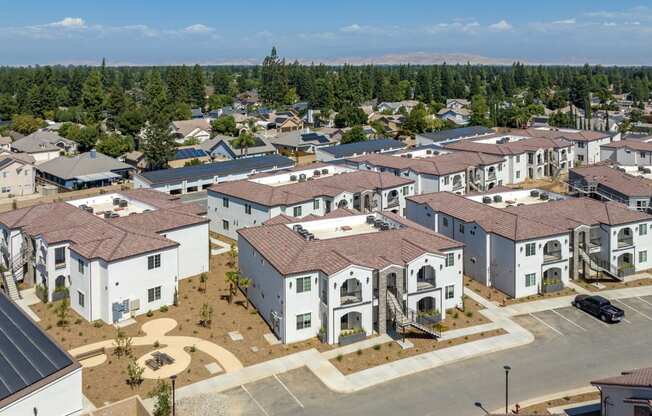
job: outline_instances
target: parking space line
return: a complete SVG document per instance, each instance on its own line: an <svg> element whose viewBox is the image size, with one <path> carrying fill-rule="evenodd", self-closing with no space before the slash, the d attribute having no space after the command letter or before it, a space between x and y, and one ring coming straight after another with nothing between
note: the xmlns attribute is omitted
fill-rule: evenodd
<svg viewBox="0 0 652 416"><path fill-rule="evenodd" d="M281 380L275 373L274 376L274 377L288 393L297 403L301 408L304 408L304 406L299 400L289 389Z"/></svg>
<svg viewBox="0 0 652 416"><path fill-rule="evenodd" d="M616 301L622 304L626 307L630 309L649 320L652 321L652 318L635 308L622 301L623 300L616 299Z"/></svg>
<svg viewBox="0 0 652 416"><path fill-rule="evenodd" d="M554 309L551 309L551 311L560 317L576 327L586 332L587 330L578 324L564 316L558 312Z"/></svg>
<svg viewBox="0 0 652 416"><path fill-rule="evenodd" d="M652 303L649 302L645 300L640 297L638 297L636 298L643 302L647 304L648 305L652 306Z"/></svg>
<svg viewBox="0 0 652 416"><path fill-rule="evenodd" d="M533 318L561 336L565 336L564 335L563 333L547 323L538 317L530 313L529 315Z"/></svg>
<svg viewBox="0 0 652 416"><path fill-rule="evenodd" d="M247 393L252 400L265 416L270 416L269 414L262 406L253 396L246 388L244 385L241 385L242 389Z"/></svg>
<svg viewBox="0 0 652 416"><path fill-rule="evenodd" d="M630 321L623 317L622 320L626 323L631 324L631 321Z"/></svg>

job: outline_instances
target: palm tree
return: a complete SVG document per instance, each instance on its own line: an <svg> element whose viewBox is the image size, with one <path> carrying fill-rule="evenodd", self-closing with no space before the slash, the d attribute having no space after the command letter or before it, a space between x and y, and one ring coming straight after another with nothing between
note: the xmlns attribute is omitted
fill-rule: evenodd
<svg viewBox="0 0 652 416"><path fill-rule="evenodd" d="M232 299L235 294L235 288L238 284L241 278L241 274L239 270L227 271L225 277L225 282L229 284L228 295L228 302L231 303Z"/></svg>
<svg viewBox="0 0 652 416"><path fill-rule="evenodd" d="M243 131L239 136L231 141L232 144L235 148L239 148L241 156L244 154L248 154L248 148L256 144L256 140L254 135L247 131Z"/></svg>

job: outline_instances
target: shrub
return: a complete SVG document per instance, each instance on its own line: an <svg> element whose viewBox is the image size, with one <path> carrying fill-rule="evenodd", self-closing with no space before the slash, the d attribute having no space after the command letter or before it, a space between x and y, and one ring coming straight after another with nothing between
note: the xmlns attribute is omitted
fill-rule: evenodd
<svg viewBox="0 0 652 416"><path fill-rule="evenodd" d="M373 347L374 350L379 351L381 349L381 345L379 344L375 345Z"/></svg>
<svg viewBox="0 0 652 416"><path fill-rule="evenodd" d="M156 340L153 345L154 347L154 348L158 349L160 346L160 344L158 340Z"/></svg>
<svg viewBox="0 0 652 416"><path fill-rule="evenodd" d="M192 345L189 349L190 352L192 353L196 352L196 348L195 345Z"/></svg>
<svg viewBox="0 0 652 416"><path fill-rule="evenodd" d="M153 312L150 310L149 309L146 315L147 317L151 317L153 316Z"/></svg>
<svg viewBox="0 0 652 416"><path fill-rule="evenodd" d="M358 349L356 352L357 355L361 355L363 354L363 350L362 349Z"/></svg>
<svg viewBox="0 0 652 416"><path fill-rule="evenodd" d="M102 327L104 323L100 320L98 319L93 322L93 326L96 328L100 328Z"/></svg>
<svg viewBox="0 0 652 416"><path fill-rule="evenodd" d="M163 313L167 312L168 310L168 306L164 305L160 307L159 311Z"/></svg>
<svg viewBox="0 0 652 416"><path fill-rule="evenodd" d="M473 312L471 311L469 311L465 313L466 316L470 318L473 316Z"/></svg>
<svg viewBox="0 0 652 416"><path fill-rule="evenodd" d="M338 354L336 358L337 361L340 362L342 361L343 357L343 355L342 354Z"/></svg>
<svg viewBox="0 0 652 416"><path fill-rule="evenodd" d="M144 368L138 365L138 363L132 357L129 361L127 368L127 383L133 390L133 388L142 384L143 380L143 376Z"/></svg>
<svg viewBox="0 0 652 416"><path fill-rule="evenodd" d="M73 322L77 325L81 324L82 323L82 319L80 318L78 318Z"/></svg>

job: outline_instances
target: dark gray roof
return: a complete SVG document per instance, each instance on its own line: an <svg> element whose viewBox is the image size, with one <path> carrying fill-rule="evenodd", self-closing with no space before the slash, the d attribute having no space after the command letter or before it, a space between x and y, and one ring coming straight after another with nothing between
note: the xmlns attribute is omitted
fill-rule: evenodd
<svg viewBox="0 0 652 416"><path fill-rule="evenodd" d="M123 170L132 170L133 167L101 153L92 150L92 151L72 157L61 156L39 165L38 170L56 177L64 179L72 179L79 176Z"/></svg>
<svg viewBox="0 0 652 416"><path fill-rule="evenodd" d="M483 126L471 126L467 127L445 130L434 132L420 134L420 136L427 138L436 142L443 141L452 140L462 138L494 133L494 131L490 129Z"/></svg>
<svg viewBox="0 0 652 416"><path fill-rule="evenodd" d="M45 384L50 380L54 380L78 368L79 364L75 361L50 338L8 298L0 293L0 408L4 402L11 402Z"/></svg>
<svg viewBox="0 0 652 416"><path fill-rule="evenodd" d="M278 155L266 155L239 159L227 161L186 167L173 169L168 169L145 172L138 175L152 185L175 183L185 180L191 181L194 180L214 178L215 176L222 177L234 174L245 174L254 170L259 172L265 170L276 168L288 168L294 166L294 161L286 157Z"/></svg>
<svg viewBox="0 0 652 416"><path fill-rule="evenodd" d="M378 139L376 140L372 140L350 143L322 148L319 150L330 154L337 158L342 158L364 153L372 153L380 151L385 151L401 149L405 148L405 144L399 141L391 139Z"/></svg>
<svg viewBox="0 0 652 416"><path fill-rule="evenodd" d="M11 145L14 150L19 152L36 153L62 150L62 146L72 146L76 143L68 139L64 138L55 132L46 130L39 130L29 135L15 140Z"/></svg>

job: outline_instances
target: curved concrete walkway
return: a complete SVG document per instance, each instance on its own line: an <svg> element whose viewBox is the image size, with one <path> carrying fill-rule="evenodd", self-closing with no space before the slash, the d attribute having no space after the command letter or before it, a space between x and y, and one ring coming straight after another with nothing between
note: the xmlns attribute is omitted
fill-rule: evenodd
<svg viewBox="0 0 652 416"><path fill-rule="evenodd" d="M183 349L192 346L214 358L226 373L244 368L242 364L235 355L226 349L214 343L199 338L186 336L170 336L164 335L176 327L177 323L173 318L161 318L144 323L141 328L146 335L141 337L132 337L132 346L152 345L157 342L165 347L160 350L166 352L175 359L175 364L164 366L159 370L155 372L146 367L146 378L155 378L167 377L185 370L190 363L190 355ZM114 348L114 340L106 340L86 345L70 350L69 353L74 356L93 350L101 348ZM81 361L83 366L90 367L93 362L93 358ZM141 365L152 355L149 353L137 360ZM148 376L148 371L152 371L151 377Z"/></svg>

